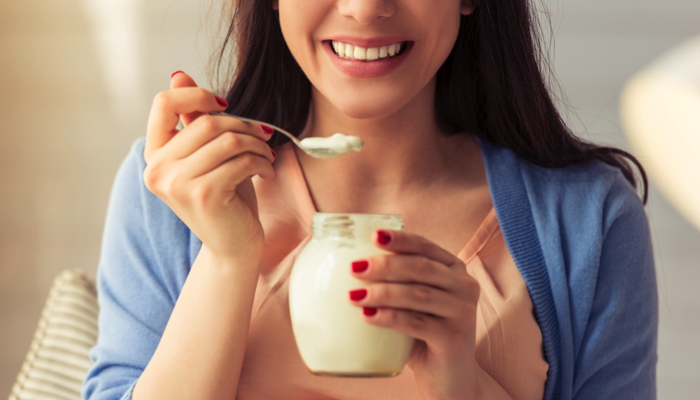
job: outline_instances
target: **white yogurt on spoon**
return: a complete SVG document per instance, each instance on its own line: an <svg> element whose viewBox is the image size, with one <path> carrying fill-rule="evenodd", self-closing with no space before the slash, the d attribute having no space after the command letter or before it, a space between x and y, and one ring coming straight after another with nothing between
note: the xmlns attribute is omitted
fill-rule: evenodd
<svg viewBox="0 0 700 400"><path fill-rule="evenodd" d="M328 158L335 157L354 151L360 151L364 144L360 138L355 136L348 136L340 133L336 133L329 137L311 137L300 140L300 148L312 156L318 158Z"/></svg>
<svg viewBox="0 0 700 400"><path fill-rule="evenodd" d="M293 135L285 130L274 125L265 122L221 112L210 112L209 115L218 115L236 118L242 121L254 123L266 126L286 136L296 145L309 155L316 158L330 158L343 155L353 151L360 151L364 144L359 137L349 136L339 133L337 133L329 137L312 137L306 138L300 141Z"/></svg>

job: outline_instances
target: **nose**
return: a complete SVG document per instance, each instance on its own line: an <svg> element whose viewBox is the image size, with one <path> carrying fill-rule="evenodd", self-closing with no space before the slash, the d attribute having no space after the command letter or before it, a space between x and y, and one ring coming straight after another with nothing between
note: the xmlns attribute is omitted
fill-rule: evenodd
<svg viewBox="0 0 700 400"><path fill-rule="evenodd" d="M395 6L393 0L338 0L338 6L339 12L342 16L352 18L362 25L368 25L390 17L395 13Z"/></svg>

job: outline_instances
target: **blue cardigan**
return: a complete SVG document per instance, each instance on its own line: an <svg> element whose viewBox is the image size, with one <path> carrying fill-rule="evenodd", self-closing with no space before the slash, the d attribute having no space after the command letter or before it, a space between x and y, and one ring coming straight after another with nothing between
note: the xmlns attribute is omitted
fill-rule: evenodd
<svg viewBox="0 0 700 400"><path fill-rule="evenodd" d="M532 165L518 158L508 150L480 142L494 207L508 248L528 287L542 333L544 349L549 366L544 399L549 400L628 399L643 400L656 398L655 374L657 358L658 300L649 228L643 206L635 191L618 170L596 161L565 168L549 169ZM83 397L89 400L105 399L129 399L134 385L154 353L201 243L168 207L144 186L142 177L145 166L143 155L145 140L141 139L135 143L117 175L109 205L97 278L100 309L98 343L89 353L93 363L83 385Z"/></svg>

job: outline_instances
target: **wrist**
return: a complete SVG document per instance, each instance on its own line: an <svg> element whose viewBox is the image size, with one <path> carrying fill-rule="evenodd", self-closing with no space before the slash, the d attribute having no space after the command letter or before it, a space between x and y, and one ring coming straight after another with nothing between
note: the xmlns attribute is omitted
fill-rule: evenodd
<svg viewBox="0 0 700 400"><path fill-rule="evenodd" d="M254 277L257 279L262 261L262 255L246 254L225 254L213 252L206 244L203 244L193 266L201 267L207 268L223 276L227 276L232 274L239 277L244 276Z"/></svg>

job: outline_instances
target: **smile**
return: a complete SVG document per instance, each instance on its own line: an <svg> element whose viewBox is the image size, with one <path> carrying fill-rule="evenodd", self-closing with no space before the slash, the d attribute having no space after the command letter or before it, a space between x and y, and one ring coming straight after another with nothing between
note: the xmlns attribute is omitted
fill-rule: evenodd
<svg viewBox="0 0 700 400"><path fill-rule="evenodd" d="M399 42L385 46L368 48L353 45L337 41L331 41L331 46L334 52L338 57L350 60L371 62L372 61L399 56L407 48L408 42Z"/></svg>
<svg viewBox="0 0 700 400"><path fill-rule="evenodd" d="M416 46L414 41L407 41L400 38L378 38L371 40L344 38L338 38L334 40L322 40L323 46L335 68L345 75L357 78L375 78L388 75L399 68L408 58Z"/></svg>

